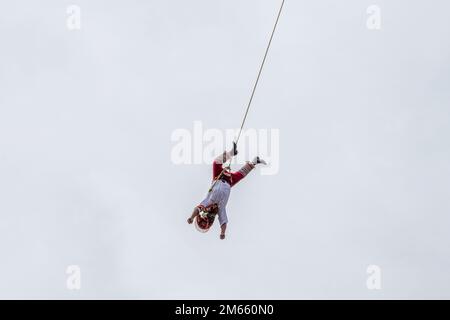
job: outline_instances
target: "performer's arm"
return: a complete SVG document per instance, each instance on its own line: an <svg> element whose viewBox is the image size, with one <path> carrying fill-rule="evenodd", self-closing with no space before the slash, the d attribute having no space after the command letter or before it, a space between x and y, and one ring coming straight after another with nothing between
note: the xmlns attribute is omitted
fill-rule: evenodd
<svg viewBox="0 0 450 320"><path fill-rule="evenodd" d="M228 223L225 223L221 225L221 230L220 239L223 239L221 240L225 239L225 235L227 224Z"/></svg>
<svg viewBox="0 0 450 320"><path fill-rule="evenodd" d="M195 207L192 214L190 218L188 218L187 222L190 224L192 224L196 216L198 216L200 211L199 207Z"/></svg>

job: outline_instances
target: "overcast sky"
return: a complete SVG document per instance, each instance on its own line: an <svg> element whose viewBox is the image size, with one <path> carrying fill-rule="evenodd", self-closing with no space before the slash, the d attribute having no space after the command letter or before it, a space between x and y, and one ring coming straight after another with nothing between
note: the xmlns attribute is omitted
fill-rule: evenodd
<svg viewBox="0 0 450 320"><path fill-rule="evenodd" d="M227 209L229 221L227 239L221 242L217 224L205 235L185 223L192 210L205 196L211 177L211 164L174 164L172 133L182 128L192 132L196 120L206 129L228 130L239 126L280 2L276 0L108 1L15 0L1 3L0 18L0 298L129 298L148 299L215 298L314 299L450 298L450 166L450 87L450 2L443 0L287 1L245 129L279 130L278 173L263 176L259 168L233 189ZM81 290L68 290L66 269L70 264L81 267ZM368 265L380 266L382 290L369 290L366 285ZM81 9L81 30L68 30L66 9L74 3ZM375 3L381 10L381 30L368 30L366 9ZM244 143L240 152L252 156Z"/></svg>

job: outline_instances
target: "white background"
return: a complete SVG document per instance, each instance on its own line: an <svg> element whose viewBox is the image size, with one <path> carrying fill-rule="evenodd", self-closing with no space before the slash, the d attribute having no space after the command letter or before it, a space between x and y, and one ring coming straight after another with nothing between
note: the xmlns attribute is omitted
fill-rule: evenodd
<svg viewBox="0 0 450 320"><path fill-rule="evenodd" d="M449 178L450 26L448 1L403 0L377 1L346 0L288 1L247 123L248 128L280 129L280 172L268 177L255 172L233 189L228 207L230 221L227 241L220 241L218 226L204 236L185 223L194 206L202 200L209 185L211 165L173 165L170 156L174 143L169 139L174 129L191 129L194 121L201 120L205 128L231 129L239 125L280 1L258 0L86 1L17 0L0 2L0 298L137 298L141 299L182 298L265 298L269 299L336 298L450 298ZM77 292L66 289L67 265L81 266L83 287ZM382 290L368 291L366 268L373 263L382 269ZM81 31L68 31L66 8L73 3L81 7ZM375 3L382 9L381 31L368 30L366 8Z"/></svg>

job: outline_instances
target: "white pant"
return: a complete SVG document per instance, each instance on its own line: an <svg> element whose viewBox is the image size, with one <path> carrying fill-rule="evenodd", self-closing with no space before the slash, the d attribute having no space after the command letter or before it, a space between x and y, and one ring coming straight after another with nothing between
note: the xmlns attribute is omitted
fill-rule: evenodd
<svg viewBox="0 0 450 320"><path fill-rule="evenodd" d="M228 222L226 211L226 206L230 195L231 187L228 183L221 180L218 180L212 189L208 194L206 198L202 201L200 205L207 207L213 204L217 204L219 209L218 214L218 218L221 225Z"/></svg>

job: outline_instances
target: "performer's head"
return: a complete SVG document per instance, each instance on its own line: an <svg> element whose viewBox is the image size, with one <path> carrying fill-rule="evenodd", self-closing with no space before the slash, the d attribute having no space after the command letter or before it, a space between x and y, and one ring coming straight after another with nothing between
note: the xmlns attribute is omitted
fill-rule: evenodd
<svg viewBox="0 0 450 320"><path fill-rule="evenodd" d="M201 231L207 231L211 226L207 218L203 218L205 217L198 216L196 219L196 224L200 230Z"/></svg>
<svg viewBox="0 0 450 320"><path fill-rule="evenodd" d="M219 210L219 208L218 204L212 204L206 208L201 206L199 215L196 217L195 221L195 225L200 232L207 232L215 221L215 217L217 214Z"/></svg>

